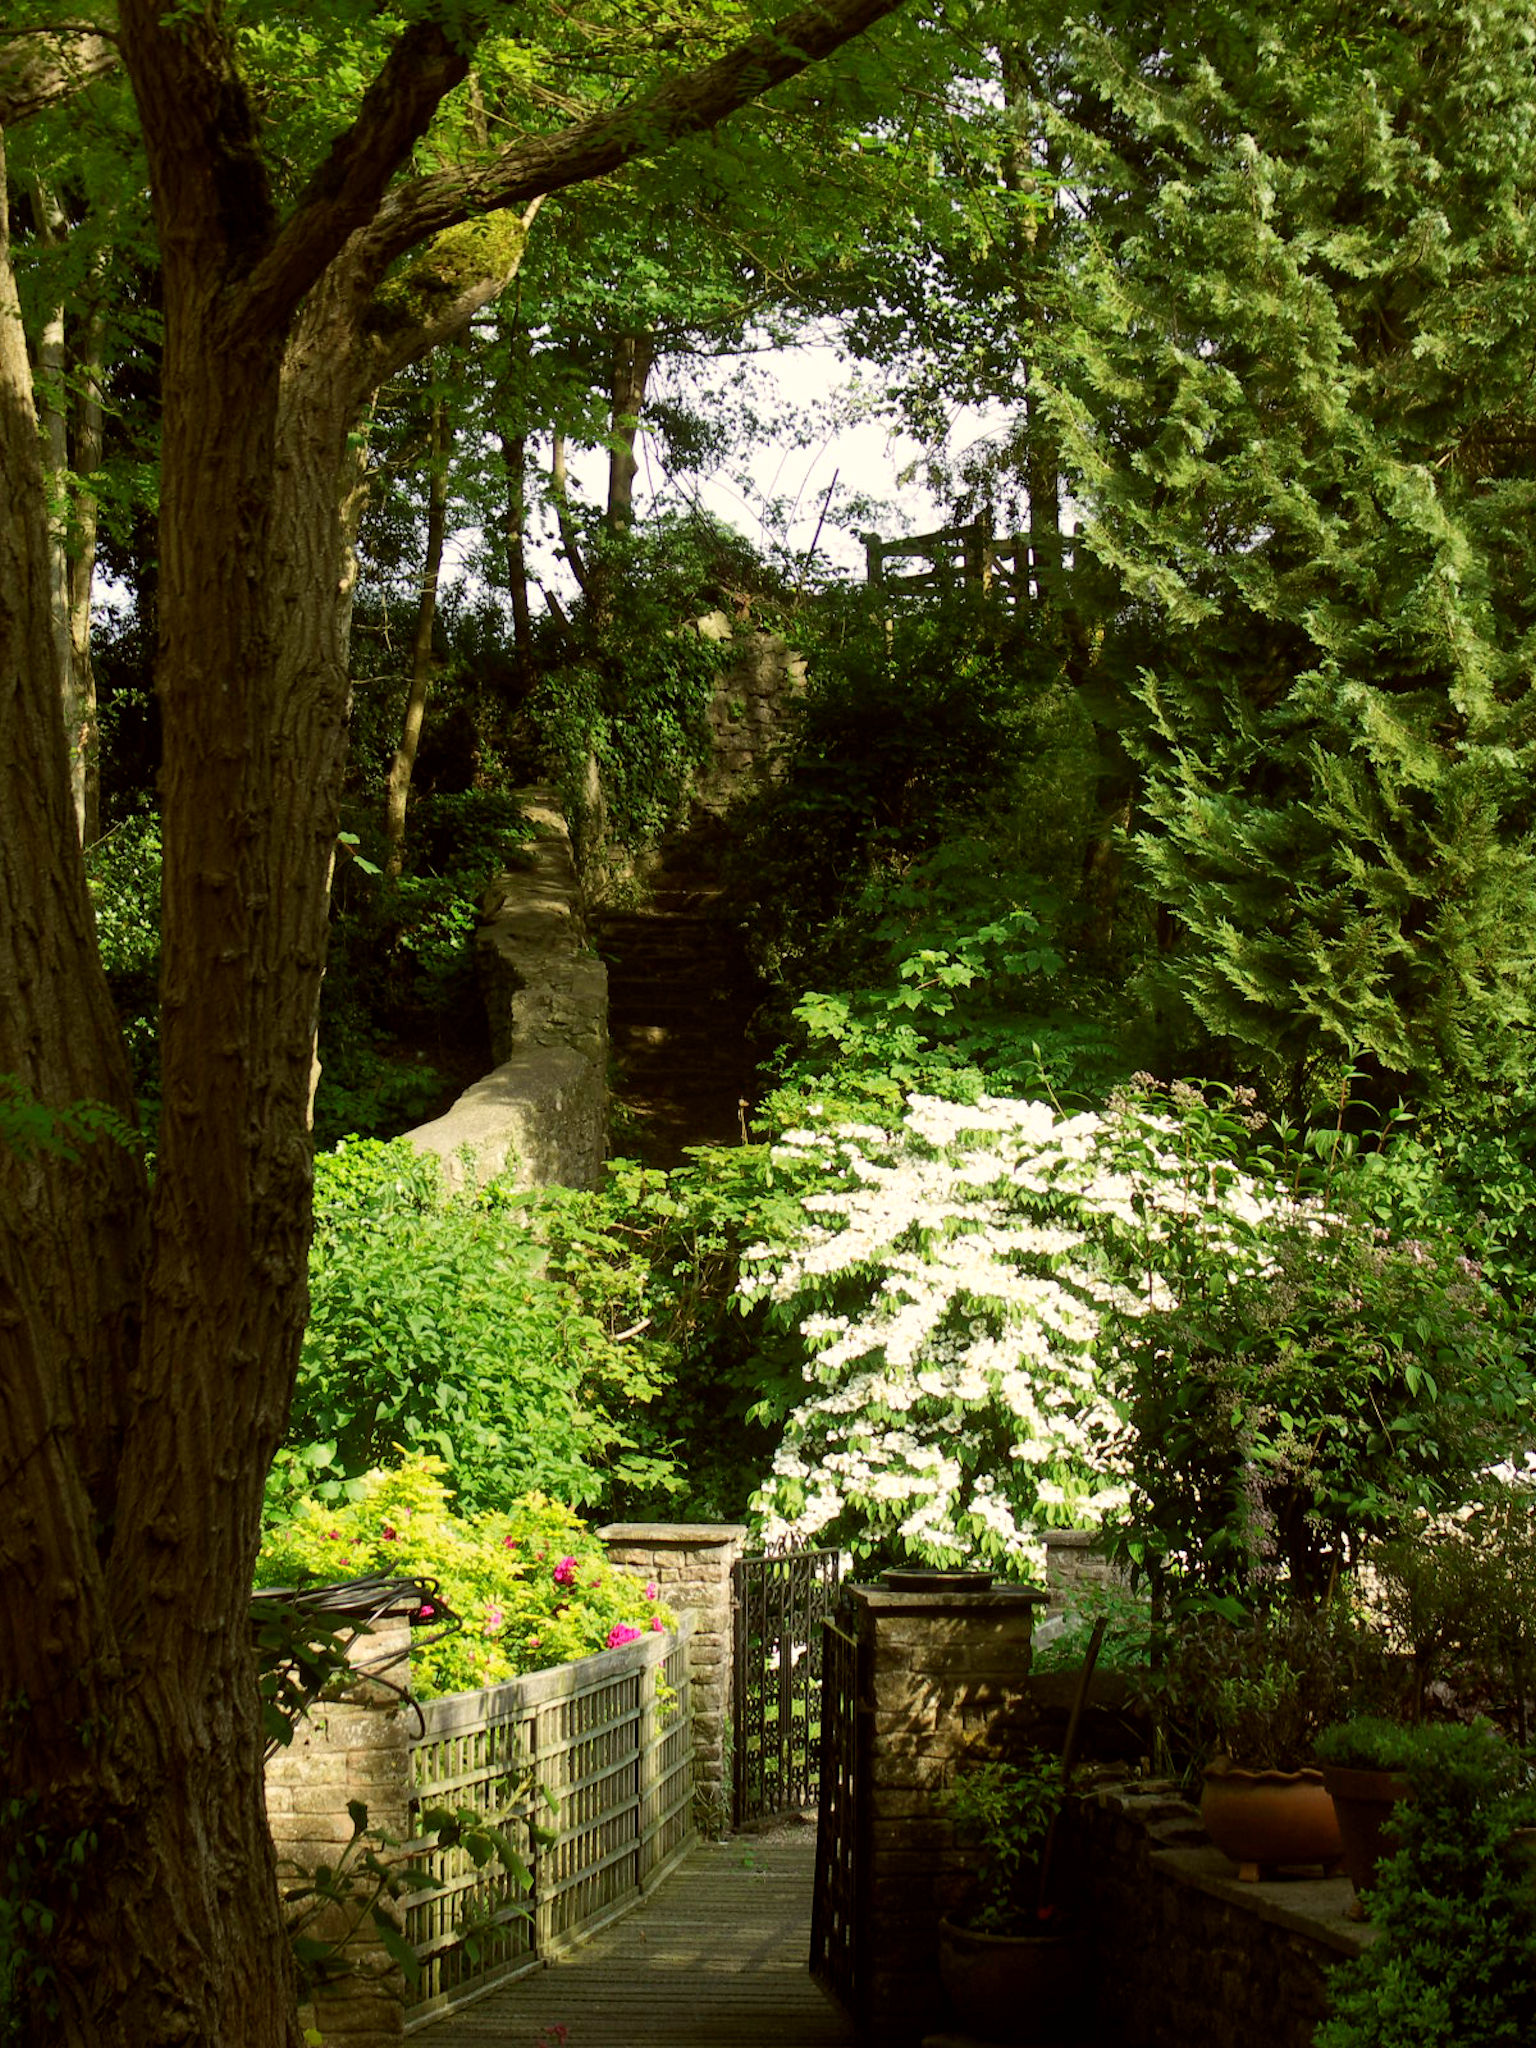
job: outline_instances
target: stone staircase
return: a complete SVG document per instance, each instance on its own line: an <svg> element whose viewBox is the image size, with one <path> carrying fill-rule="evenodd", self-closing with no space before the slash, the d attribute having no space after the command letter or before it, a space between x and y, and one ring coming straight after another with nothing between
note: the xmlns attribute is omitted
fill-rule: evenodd
<svg viewBox="0 0 1536 2048"><path fill-rule="evenodd" d="M701 811L661 849L640 908L597 912L589 918L594 944L608 967L608 1025L613 1074L612 1151L664 1167L678 1164L687 1145L740 1143L757 1087L750 1025L761 998L738 934L720 911L719 863L723 839L717 819Z"/></svg>

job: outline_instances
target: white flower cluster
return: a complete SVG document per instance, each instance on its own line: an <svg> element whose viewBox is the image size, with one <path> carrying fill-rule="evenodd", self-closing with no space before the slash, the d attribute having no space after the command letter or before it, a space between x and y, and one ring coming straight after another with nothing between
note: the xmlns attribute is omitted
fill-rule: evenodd
<svg viewBox="0 0 1536 2048"><path fill-rule="evenodd" d="M742 1292L787 1308L805 1346L806 1397L788 1418L782 1444L755 1502L768 1541L899 1536L907 1553L939 1565L974 1558L1003 1562L1021 1576L1043 1576L1043 1528L1097 1526L1126 1505L1122 1425L1095 1358L1102 1314L1110 1304L1133 1313L1168 1299L1157 1274L1119 1272L1111 1247L1131 1229L1143 1245L1192 1225L1213 1231L1262 1221L1274 1206L1257 1185L1232 1169L1206 1172L1198 1186L1164 1141L1172 1126L1141 1117L1132 1131L1092 1114L1061 1119L1047 1103L986 1096L971 1106L914 1095L897 1134L858 1125L786 1132L775 1155L820 1182L803 1201L807 1224L792 1245L755 1247L747 1256Z"/></svg>

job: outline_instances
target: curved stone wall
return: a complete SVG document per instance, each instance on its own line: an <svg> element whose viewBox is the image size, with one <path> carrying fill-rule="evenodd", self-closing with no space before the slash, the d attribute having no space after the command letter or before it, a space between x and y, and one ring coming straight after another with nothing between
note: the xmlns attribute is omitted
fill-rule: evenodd
<svg viewBox="0 0 1536 2048"><path fill-rule="evenodd" d="M470 1172L479 1183L507 1173L520 1188L553 1183L590 1188L599 1180L607 1143L607 973L588 943L568 828L549 789L519 791L524 812L536 828L523 865L500 876L487 893L476 948L480 984L489 1015L495 1069L464 1092L445 1115L407 1134L418 1149L439 1154L449 1183L462 1183Z"/></svg>

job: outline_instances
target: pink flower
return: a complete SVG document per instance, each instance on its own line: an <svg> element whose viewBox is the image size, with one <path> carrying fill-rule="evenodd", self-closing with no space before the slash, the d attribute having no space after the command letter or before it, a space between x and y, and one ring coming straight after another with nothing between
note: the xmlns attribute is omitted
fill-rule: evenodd
<svg viewBox="0 0 1536 2048"><path fill-rule="evenodd" d="M665 1632L665 1625L662 1618L658 1615L652 1615L649 1625L651 1632Z"/></svg>
<svg viewBox="0 0 1536 2048"><path fill-rule="evenodd" d="M575 1584L577 1575L575 1557L568 1555L560 1560L553 1570L553 1583L562 1586L570 1586Z"/></svg>
<svg viewBox="0 0 1536 2048"><path fill-rule="evenodd" d="M503 1547L510 1549L518 1547L519 1539L513 1535L508 1534L503 1540Z"/></svg>
<svg viewBox="0 0 1536 2048"><path fill-rule="evenodd" d="M328 1532L325 1540L332 1540L339 1541L343 1540L342 1533L339 1529L333 1529Z"/></svg>
<svg viewBox="0 0 1536 2048"><path fill-rule="evenodd" d="M493 1634L502 1627L504 1618L502 1610L498 1607L493 1606L487 1610L484 1627L487 1634Z"/></svg>
<svg viewBox="0 0 1536 2048"><path fill-rule="evenodd" d="M541 1637L537 1635L531 1635L527 1640L529 1649L534 1649L540 1646L541 1641Z"/></svg>
<svg viewBox="0 0 1536 2048"><path fill-rule="evenodd" d="M616 1624L610 1631L606 1640L606 1647L611 1649L639 1639L641 1631L624 1624Z"/></svg>
<svg viewBox="0 0 1536 2048"><path fill-rule="evenodd" d="M424 1603L417 1611L416 1619L427 1620L433 1618L435 1614L435 1608L429 1603Z"/></svg>
<svg viewBox="0 0 1536 2048"><path fill-rule="evenodd" d="M655 1602L659 1597L659 1589L657 1584L654 1580L647 1583L644 1589L644 1597L649 1601Z"/></svg>
<svg viewBox="0 0 1536 2048"><path fill-rule="evenodd" d="M391 1524L384 1524L380 1533L383 1541L398 1541L398 1532Z"/></svg>

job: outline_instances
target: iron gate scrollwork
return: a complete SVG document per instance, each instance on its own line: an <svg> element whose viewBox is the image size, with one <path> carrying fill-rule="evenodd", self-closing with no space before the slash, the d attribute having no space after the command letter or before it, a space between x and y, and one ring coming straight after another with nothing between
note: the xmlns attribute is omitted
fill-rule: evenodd
<svg viewBox="0 0 1536 2048"><path fill-rule="evenodd" d="M804 1549L777 1556L739 1559L733 1568L734 1647L732 1813L735 1827L780 1812L813 1806L818 1798L821 1744L822 1620L833 1610L841 1566L837 1551Z"/></svg>
<svg viewBox="0 0 1536 2048"><path fill-rule="evenodd" d="M861 1935L866 1916L860 1889L867 1872L867 1851L863 1835L868 1717L859 1714L866 1683L859 1642L838 1620L828 1619L823 1625L822 1759L810 1959L811 1972L858 2023L862 2020Z"/></svg>

